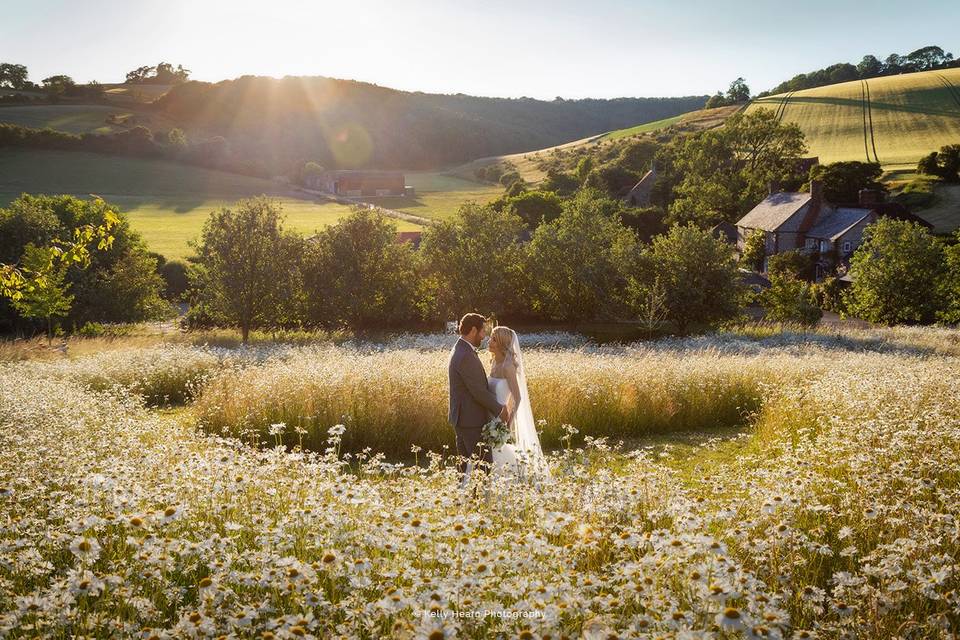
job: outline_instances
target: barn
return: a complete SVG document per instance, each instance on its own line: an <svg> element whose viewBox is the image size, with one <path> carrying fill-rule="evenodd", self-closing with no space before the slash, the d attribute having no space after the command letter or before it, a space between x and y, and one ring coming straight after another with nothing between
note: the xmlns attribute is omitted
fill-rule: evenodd
<svg viewBox="0 0 960 640"><path fill-rule="evenodd" d="M399 171L347 170L335 170L305 177L305 186L348 197L404 196L408 192L405 183L405 175Z"/></svg>

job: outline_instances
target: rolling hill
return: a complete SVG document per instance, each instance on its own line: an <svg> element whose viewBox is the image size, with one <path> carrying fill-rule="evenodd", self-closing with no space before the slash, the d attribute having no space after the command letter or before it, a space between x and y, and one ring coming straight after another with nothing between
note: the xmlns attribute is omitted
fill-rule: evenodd
<svg viewBox="0 0 960 640"><path fill-rule="evenodd" d="M455 165L479 157L516 153L550 146L625 127L675 116L702 107L707 97L589 99L544 101L530 98L510 99L400 91L366 83L319 77L288 77L281 79L247 76L214 84L193 81L174 86L152 104L158 113L178 123L185 130L226 137L233 152L258 159L270 173L285 172L291 164L311 159L327 167L364 167L426 169Z"/></svg>
<svg viewBox="0 0 960 640"><path fill-rule="evenodd" d="M692 131L707 129L721 125L727 118L738 110L738 105L708 109L698 109L671 117L611 131L577 140L532 151L479 158L456 167L447 173L467 179L475 179L474 174L477 169L499 163L510 163L526 182L533 184L540 182L546 175L542 162L553 155L570 152L579 153L591 148L598 148L603 145L645 134L654 134L671 128Z"/></svg>
<svg viewBox="0 0 960 640"><path fill-rule="evenodd" d="M954 68L853 81L761 98L753 101L748 109L772 108L784 121L797 123L805 134L811 155L817 155L822 163L849 160L878 162L888 170L915 165L920 157L946 144L960 143L960 68Z"/></svg>
<svg viewBox="0 0 960 640"><path fill-rule="evenodd" d="M203 223L211 211L219 207L231 205L238 199L264 194L281 201L289 228L305 233L310 233L336 221L349 212L349 206L312 198L281 184L261 179L159 160L76 152L0 150L0 206L5 206L22 193L70 194L85 197L95 194L120 207L128 216L132 227L141 233L150 249L171 258L181 258L191 252L187 242L198 237ZM398 221L399 228L407 230L420 228L409 223Z"/></svg>

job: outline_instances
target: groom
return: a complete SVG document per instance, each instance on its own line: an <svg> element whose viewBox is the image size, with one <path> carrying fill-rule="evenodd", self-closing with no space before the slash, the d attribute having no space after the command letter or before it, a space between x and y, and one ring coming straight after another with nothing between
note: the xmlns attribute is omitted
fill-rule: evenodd
<svg viewBox="0 0 960 640"><path fill-rule="evenodd" d="M458 329L460 336L451 353L448 367L449 389L449 408L448 421L455 428L457 452L463 458L458 465L462 486L467 482L467 458L474 460L478 458L485 463L488 470L492 460L492 450L482 442L482 427L495 415L506 421L509 410L497 401L496 395L489 389L486 372L477 353L482 341L486 337L484 316L474 313L468 313L460 320ZM481 451L477 457L479 447Z"/></svg>

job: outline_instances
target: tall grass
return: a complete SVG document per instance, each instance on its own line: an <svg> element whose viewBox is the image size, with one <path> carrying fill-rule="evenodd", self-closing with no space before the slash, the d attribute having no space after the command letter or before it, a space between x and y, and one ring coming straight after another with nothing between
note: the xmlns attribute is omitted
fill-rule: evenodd
<svg viewBox="0 0 960 640"><path fill-rule="evenodd" d="M256 366L233 367L211 375L193 406L200 425L213 432L268 442L271 425L285 424L286 442L315 449L324 447L329 426L343 422L347 428L342 444L344 450L359 451L366 447L392 454L407 453L413 445L435 450L453 445L453 431L447 423L447 350L400 349L373 351L334 346L285 351ZM822 360L798 359L785 354L770 356L731 355L708 349L682 355L671 350L583 347L576 349L534 349L525 351L530 396L535 416L540 421L542 442L548 447L559 446L570 424L580 433L574 443L586 436L627 438L650 434L741 425L760 407L769 385L809 374L823 366Z"/></svg>

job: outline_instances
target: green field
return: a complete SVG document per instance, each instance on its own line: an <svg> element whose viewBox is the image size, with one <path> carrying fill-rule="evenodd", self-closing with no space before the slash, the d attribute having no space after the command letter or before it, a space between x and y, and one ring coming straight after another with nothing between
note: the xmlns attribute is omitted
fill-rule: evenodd
<svg viewBox="0 0 960 640"><path fill-rule="evenodd" d="M610 132L599 138L599 140L615 140L665 128L684 119L688 114L679 115L664 119Z"/></svg>
<svg viewBox="0 0 960 640"><path fill-rule="evenodd" d="M171 129L176 124L163 116L134 107L76 104L57 104L59 105L0 106L0 123L8 123L38 129L49 128L76 134L90 133L105 134L126 130L138 125L145 126L155 132ZM119 116L123 120L118 124L108 124L107 117L111 115Z"/></svg>
<svg viewBox="0 0 960 640"><path fill-rule="evenodd" d="M130 117L131 111L114 107L95 105L38 105L22 106L0 106L0 123L8 123L33 128L49 128L72 133L111 133L126 128L107 124L106 119L111 113Z"/></svg>
<svg viewBox="0 0 960 640"><path fill-rule="evenodd" d="M960 69L947 69L849 82L763 98L754 101L748 109L769 108L779 113L784 121L797 123L806 135L811 155L818 156L822 163L849 160L880 162L886 169L914 165L920 157L947 144L960 143Z"/></svg>
<svg viewBox="0 0 960 640"><path fill-rule="evenodd" d="M132 227L141 233L151 249L171 258L183 257L190 252L187 242L197 237L207 215L217 207L230 204L239 199L264 194L279 199L284 207L288 227L304 233L310 233L336 221L350 210L349 206L308 198L280 184L265 180L164 161L70 152L32 151L0 151L0 206L6 205L22 193L72 194L87 197L92 193L118 205L129 217ZM405 230L420 228L410 223L398 221L398 228Z"/></svg>
<svg viewBox="0 0 960 640"><path fill-rule="evenodd" d="M502 195L505 190L501 186L480 183L458 177L436 172L409 172L405 174L406 184L415 188L416 195L413 199L396 197L372 198L367 199L375 204L425 218L444 219L452 217L464 202L471 201L484 204Z"/></svg>

